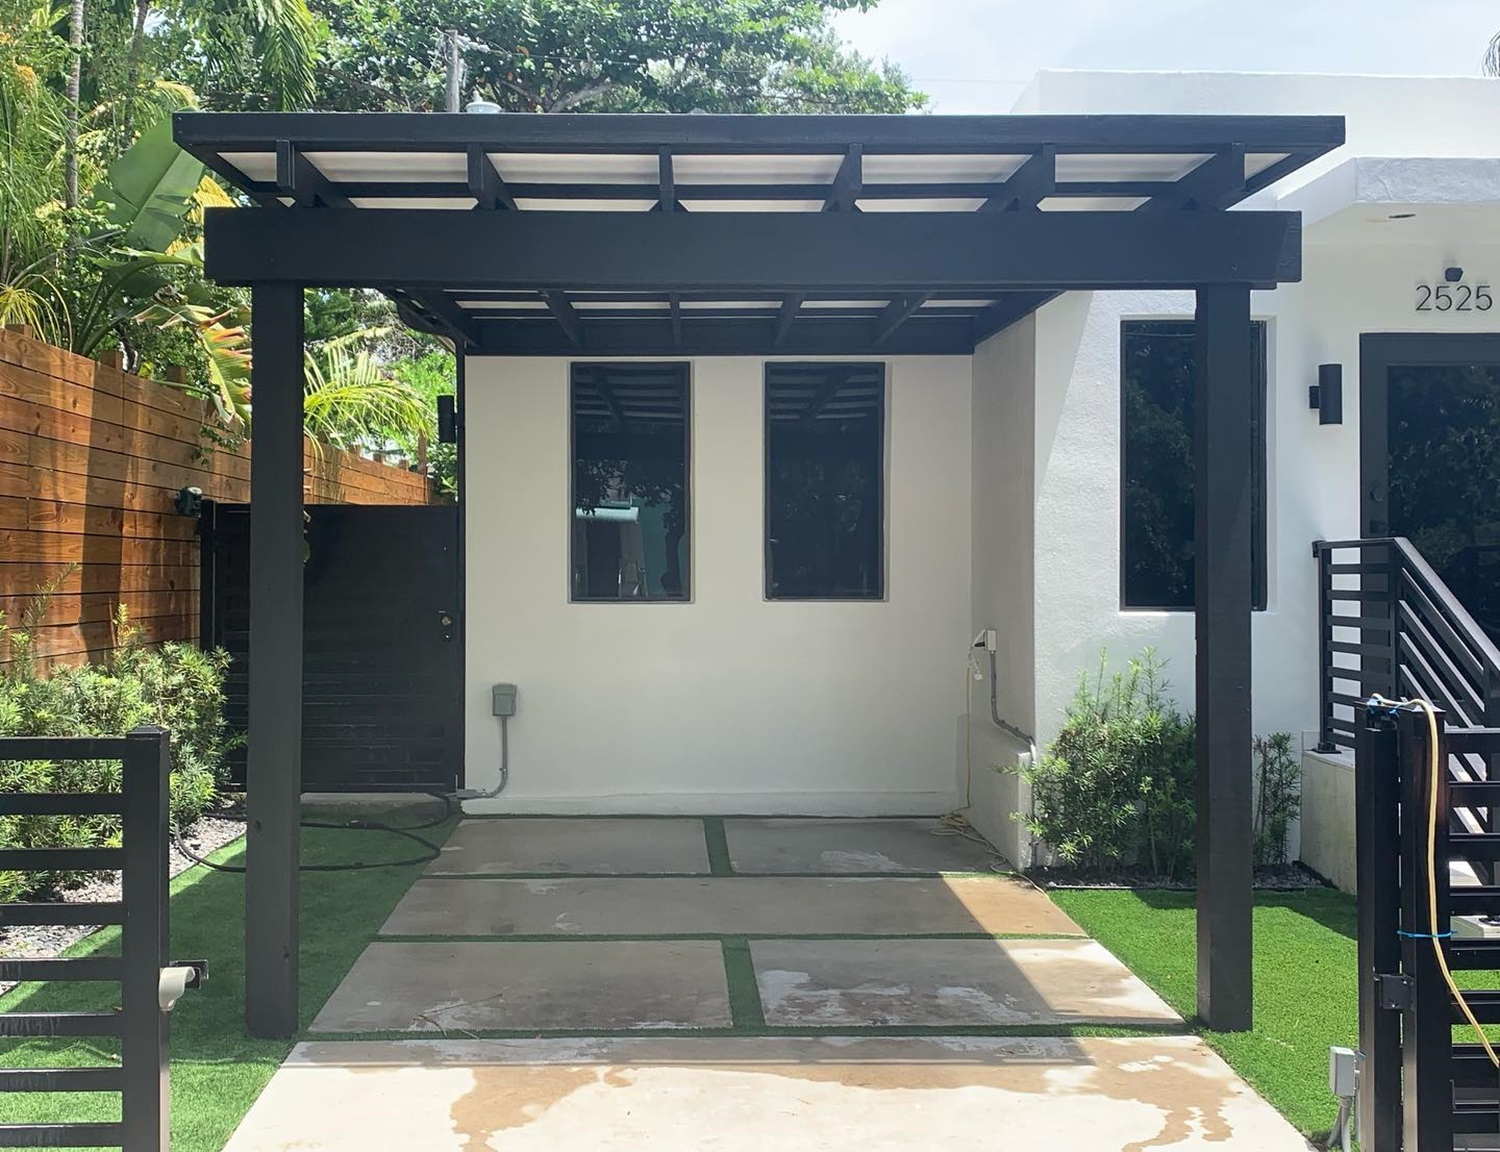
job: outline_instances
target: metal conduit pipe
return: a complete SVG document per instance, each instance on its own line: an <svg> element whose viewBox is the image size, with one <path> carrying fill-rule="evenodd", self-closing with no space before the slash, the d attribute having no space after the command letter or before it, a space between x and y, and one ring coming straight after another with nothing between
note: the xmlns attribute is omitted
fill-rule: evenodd
<svg viewBox="0 0 1500 1152"><path fill-rule="evenodd" d="M997 692L998 675L996 646L993 639L995 634L994 629L984 629L976 636L973 647L986 650L988 656L989 674L989 702L990 718L993 725L1027 746L1033 763L1038 759L1035 738L999 715Z"/></svg>

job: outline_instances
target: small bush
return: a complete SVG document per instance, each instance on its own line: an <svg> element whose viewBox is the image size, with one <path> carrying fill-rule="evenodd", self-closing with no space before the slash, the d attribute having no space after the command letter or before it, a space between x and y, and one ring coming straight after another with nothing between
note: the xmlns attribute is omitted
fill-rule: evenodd
<svg viewBox="0 0 1500 1152"><path fill-rule="evenodd" d="M1086 872L1111 872L1134 866L1169 880L1192 873L1195 812L1194 721L1168 698L1163 662L1149 648L1123 672L1109 673L1103 654L1096 674L1083 676L1057 736L1038 763L1016 769L1032 788L1033 810L1030 814L1015 814L1033 834L1050 846L1061 864Z"/></svg>
<svg viewBox="0 0 1500 1152"><path fill-rule="evenodd" d="M143 648L122 607L116 618L116 649L104 664L61 667L44 676L37 675L30 657L29 632L9 632L0 616L0 642L10 640L10 650L27 654L0 673L0 735L118 736L144 724L160 727L171 733L173 764L170 786L172 818L182 826L194 821L226 778L226 753L234 744L223 718L223 679L230 658L223 652L206 653L189 644L168 643L156 648ZM0 792L91 792L119 790L121 766L113 761L0 761ZM119 819L110 817L0 816L0 847L66 847L111 846L120 843ZM52 891L79 881L80 874L0 872L0 902Z"/></svg>
<svg viewBox="0 0 1500 1152"><path fill-rule="evenodd" d="M1257 866L1279 866L1288 863L1288 834L1291 821L1300 813L1300 765L1292 747L1292 736L1287 733L1275 733L1268 737L1257 738L1254 743L1255 763L1254 860Z"/></svg>

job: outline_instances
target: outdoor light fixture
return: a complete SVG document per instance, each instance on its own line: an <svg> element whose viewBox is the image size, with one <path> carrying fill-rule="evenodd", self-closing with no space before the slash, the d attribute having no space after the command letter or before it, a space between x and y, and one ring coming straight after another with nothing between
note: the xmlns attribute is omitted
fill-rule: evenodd
<svg viewBox="0 0 1500 1152"><path fill-rule="evenodd" d="M1334 363L1318 365L1318 383L1309 387L1309 408L1318 411L1320 425L1337 425L1342 423L1342 365Z"/></svg>
<svg viewBox="0 0 1500 1152"><path fill-rule="evenodd" d="M203 504L203 491L197 487L188 486L179 490L174 499L174 507L177 514L184 516L197 516L201 513Z"/></svg>

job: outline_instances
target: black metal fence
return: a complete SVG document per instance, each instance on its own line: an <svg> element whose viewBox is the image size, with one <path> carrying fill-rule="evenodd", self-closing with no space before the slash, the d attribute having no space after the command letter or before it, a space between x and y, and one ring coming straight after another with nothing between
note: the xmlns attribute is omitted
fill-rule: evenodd
<svg viewBox="0 0 1500 1152"><path fill-rule="evenodd" d="M1393 699L1421 697L1445 709L1454 723L1462 727L1500 726L1500 651L1417 550L1404 537L1315 542L1312 549L1318 564L1319 701L1320 709L1319 751L1353 749L1357 739L1357 709L1374 693Z"/></svg>
<svg viewBox="0 0 1500 1152"><path fill-rule="evenodd" d="M1481 1043L1454 1042L1454 1025L1468 1022L1444 972L1500 970L1500 936L1491 937L1481 918L1500 914L1500 888L1485 880L1500 857L1500 836L1489 830L1489 813L1500 804L1500 778L1490 779L1489 767L1500 755L1500 728L1447 728L1447 716L1438 710L1435 757L1427 714L1408 705L1370 705L1359 709L1356 736L1356 807L1359 909L1358 928L1360 1046L1365 1058L1359 1093L1360 1144L1363 1152L1454 1152L1455 1147L1496 1147L1497 1143L1470 1144L1483 1133L1500 1140L1500 1072ZM1500 1024L1500 988L1463 990L1463 997L1480 1025Z"/></svg>
<svg viewBox="0 0 1500 1152"><path fill-rule="evenodd" d="M121 847L0 849L0 869L25 872L118 871L123 875L120 901L0 904L0 925L120 925L121 955L56 959L0 959L0 981L119 981L119 1007L101 1012L0 1012L0 1036L16 1038L63 1037L106 1037L120 1040L120 1064L94 1067L0 1069L0 1092L100 1092L121 1094L121 1121L108 1123L0 1124L0 1147L120 1147L129 1152L165 1152L169 1145L168 1017L162 990L169 943L168 891L169 741L164 732L146 727L119 738L0 737L0 760L122 761L122 790L117 793L0 793L0 814L32 816L119 816L121 823Z"/></svg>

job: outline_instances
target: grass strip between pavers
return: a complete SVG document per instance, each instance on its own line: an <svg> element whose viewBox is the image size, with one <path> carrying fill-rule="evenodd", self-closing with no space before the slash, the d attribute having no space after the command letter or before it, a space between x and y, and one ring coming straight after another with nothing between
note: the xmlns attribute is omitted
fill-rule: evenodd
<svg viewBox="0 0 1500 1152"><path fill-rule="evenodd" d="M172 956L208 958L211 972L204 988L187 993L171 1015L171 1136L174 1152L219 1152L292 1047L291 1040L252 1040L244 1034L244 877L198 867L173 880L171 904ZM420 873L420 865L351 872L303 874L301 885L300 1021L306 1027L376 933L393 907ZM0 1095L0 1123L113 1122L120 1117L120 1097L110 1093L11 1093ZM76 1067L118 1064L118 1041L97 1038L0 1040L0 1067ZM307 864L409 858L413 844L400 837L349 829L302 829L302 856ZM0 1011L103 1011L118 1005L118 983L53 982L23 984L0 999ZM65 956L118 953L119 928L107 928L72 946ZM404 811L381 810L380 818L398 824L419 822L424 810ZM213 854L215 863L242 863L242 840ZM440 845L456 825L456 819L418 834Z"/></svg>
<svg viewBox="0 0 1500 1152"><path fill-rule="evenodd" d="M704 817L703 822L707 853L710 865L710 874L714 876L731 876L735 874L728 846L724 820L720 817Z"/></svg>
<svg viewBox="0 0 1500 1152"><path fill-rule="evenodd" d="M731 1014L735 1033L742 1034L767 1027L752 957L749 938L741 936L726 936L721 939Z"/></svg>

